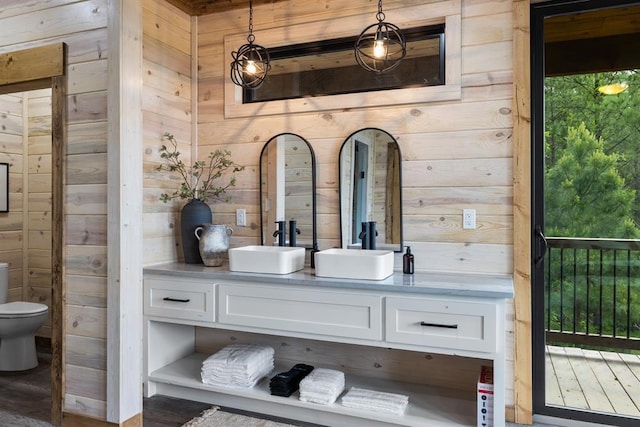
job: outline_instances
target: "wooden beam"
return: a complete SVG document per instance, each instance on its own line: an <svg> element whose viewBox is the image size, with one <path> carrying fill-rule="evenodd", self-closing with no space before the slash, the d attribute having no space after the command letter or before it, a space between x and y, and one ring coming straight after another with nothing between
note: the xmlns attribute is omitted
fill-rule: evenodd
<svg viewBox="0 0 640 427"><path fill-rule="evenodd" d="M64 340L65 332L64 328L66 315L66 308L65 303L66 297L64 275L64 193L65 183L66 131L67 127L66 116L66 77L60 76L52 78L52 174L52 229L51 233L52 245L52 299L51 322L52 326L51 339L52 354L51 361L51 393L52 407L51 411L52 423L57 426L62 425L62 416L64 389L65 344Z"/></svg>
<svg viewBox="0 0 640 427"><path fill-rule="evenodd" d="M531 106L531 90L530 35L530 0L515 0L513 4L513 76L513 186L514 246L513 262L514 274L514 366L515 423L532 424L533 409L532 378L531 263Z"/></svg>
<svg viewBox="0 0 640 427"><path fill-rule="evenodd" d="M597 38L545 43L545 73L547 77L553 76L568 75L640 68L640 50L631 48L631 46L640 46L640 33Z"/></svg>
<svg viewBox="0 0 640 427"><path fill-rule="evenodd" d="M109 34L108 103L108 193L108 221L107 228L109 239L107 250L107 388L106 393L107 421L120 424L142 412L142 340L143 336L142 305L143 234L142 229L143 149L142 126L142 23L143 15L142 0L114 0L111 5L108 21Z"/></svg>
<svg viewBox="0 0 640 427"><path fill-rule="evenodd" d="M58 43L24 50L0 54L0 85L6 85L34 81L57 76L63 75L65 66L64 59L64 48L63 43Z"/></svg>
<svg viewBox="0 0 640 427"><path fill-rule="evenodd" d="M249 0L167 0L167 2L175 6L185 12L193 16L199 16L209 14L222 12L237 9L249 9ZM253 0L253 7L264 4L272 4L282 0Z"/></svg>
<svg viewBox="0 0 640 427"><path fill-rule="evenodd" d="M585 39L591 39L624 34L632 34L640 32L640 5L633 5L634 6L598 9L598 10L579 13L565 14L549 17L545 19L544 28L545 43Z"/></svg>

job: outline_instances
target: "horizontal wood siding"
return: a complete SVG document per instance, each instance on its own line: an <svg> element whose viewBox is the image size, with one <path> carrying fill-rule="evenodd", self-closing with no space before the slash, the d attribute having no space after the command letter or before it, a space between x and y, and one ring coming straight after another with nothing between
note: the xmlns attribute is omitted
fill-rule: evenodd
<svg viewBox="0 0 640 427"><path fill-rule="evenodd" d="M231 194L233 202L211 204L217 221L235 225L235 209L242 208L247 210L247 227L234 227L231 246L260 243L259 158L261 147L273 136L282 132L296 133L309 141L317 157L318 234L320 250L340 245L339 219L338 157L341 144L352 132L367 127L386 129L398 142L402 158L403 235L405 245L411 245L417 271L477 272L491 274L513 274L513 194L512 101L513 95L512 2L504 0L463 0L462 4L461 43L462 97L460 101L409 104L395 106L354 108L225 119L223 95L231 58L224 55L224 37L247 33L247 10L221 12L198 17L198 156L202 158L215 148L231 149L234 160L246 166ZM307 24L318 32L317 39L323 39L323 31L334 19L375 22L375 7L367 3L360 5L335 1L320 2L291 0L254 6L254 34L259 45L262 31L280 30L284 33L298 24ZM438 1L385 1L385 14L389 23L408 15L421 20L420 11L438 9ZM513 314L507 313L507 404L513 406ZM474 230L462 230L462 210L466 208L476 209L478 227ZM437 367L454 377L463 363L446 361ZM400 255L396 255L396 265L400 265ZM341 351L340 345L331 351Z"/></svg>
<svg viewBox="0 0 640 427"><path fill-rule="evenodd" d="M461 102L429 103L380 108L364 108L234 119L224 119L222 94L230 59L223 56L223 37L245 32L246 11L232 11L199 17L199 55L198 150L201 158L214 148L230 148L236 160L248 167L231 194L233 203L212 205L217 217L232 221L235 208L246 208L251 222L251 213L259 214L258 160L261 147L271 137L280 132L294 132L309 140L316 153L319 168L318 187L319 225L320 249L340 245L337 160L340 145L351 132L366 126L379 127L391 133L398 141L402 155L404 238L415 252L417 270L467 271L508 274L512 273L512 149L511 138L512 116L511 102L512 96L511 6L509 2L477 1L462 4L462 70L463 96ZM336 17L359 19L371 8L356 7L338 12L330 6L320 8L306 2L295 2L296 13L284 18L281 11L293 8L294 2L281 2L274 5L259 5L254 12L256 40L260 39L260 31L304 23L314 23L314 29ZM258 243L260 224L248 222L248 227L237 230L231 245ZM464 207L477 209L477 230L463 230L461 218ZM392 2L385 12L391 22L394 15L410 14L413 6ZM309 16L299 10L300 3L314 12Z"/></svg>
<svg viewBox="0 0 640 427"><path fill-rule="evenodd" d="M163 0L144 0L143 5L144 21L143 72L144 180L144 265L177 260L183 256L180 242L179 211L185 202L178 199L166 204L160 201L160 193L172 193L180 184L179 175L156 170L162 162L158 151L162 144L170 144L162 137L167 132L172 133L178 142L182 160L189 166L191 162L192 127L191 38L191 18L183 12Z"/></svg>
<svg viewBox="0 0 640 427"><path fill-rule="evenodd" d="M25 286L24 277L27 266L24 265L23 250L25 235L23 228L24 220L24 181L26 175L24 171L24 154L25 138L24 131L25 123L23 97L22 93L0 95L0 157L0 162L9 164L9 213L0 213L0 262L9 263L9 288L8 301L17 301L22 300Z"/></svg>
<svg viewBox="0 0 640 427"><path fill-rule="evenodd" d="M106 313L102 296L106 294L106 169L107 140L106 136L107 108L107 0L55 0L44 2L26 2L18 0L5 0L0 11L0 54L28 48L63 42L68 45L66 69L68 94L67 101L67 140L65 166L67 170L65 194L65 263L66 311L74 318L67 317L65 341L73 343L64 367L64 411L104 419L106 415L106 367L103 362L105 349ZM26 220L31 231L25 238L35 247L29 269L33 274L30 299L40 301L49 293L44 284L49 283L46 252L51 246L50 232L41 229L46 222L45 214L51 205L51 195L43 191L48 185L43 162L50 156L46 152L46 136L38 134L47 126L46 119L35 119L29 122L36 135L29 139L30 148L35 151L24 172L34 177L28 200L29 212L34 212ZM17 246L13 239L22 231L15 231L11 240L13 246ZM45 108L46 102L38 103L37 110ZM85 358L76 354L86 348ZM12 205L20 209L21 203L16 202Z"/></svg>
<svg viewBox="0 0 640 427"><path fill-rule="evenodd" d="M52 151L51 136L51 89L26 92L24 97L28 122L25 150L28 159L27 163L28 169L25 184L28 196L25 208L25 222L22 230L28 230L24 256L24 262L26 266L26 271L23 295L23 300L41 303L51 306L52 289L51 248L51 204L46 208L41 204L30 204L31 197L42 200L51 198L51 173L52 169L51 156ZM49 319L36 335L40 336L51 337L51 312L49 312ZM39 210L33 209L39 206Z"/></svg>

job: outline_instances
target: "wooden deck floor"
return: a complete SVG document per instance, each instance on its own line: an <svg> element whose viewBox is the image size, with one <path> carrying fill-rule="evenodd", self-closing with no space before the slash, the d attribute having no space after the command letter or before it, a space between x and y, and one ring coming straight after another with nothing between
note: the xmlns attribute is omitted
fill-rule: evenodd
<svg viewBox="0 0 640 427"><path fill-rule="evenodd" d="M546 365L546 399L548 405L558 405L573 408L640 417L640 356L567 347L547 346Z"/></svg>

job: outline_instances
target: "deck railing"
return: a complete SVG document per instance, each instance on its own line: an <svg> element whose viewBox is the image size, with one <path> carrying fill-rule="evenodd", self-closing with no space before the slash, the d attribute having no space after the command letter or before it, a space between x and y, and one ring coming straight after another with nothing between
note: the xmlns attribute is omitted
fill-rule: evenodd
<svg viewBox="0 0 640 427"><path fill-rule="evenodd" d="M615 349L640 349L640 240L564 238L547 238L548 251L545 258L546 290L546 299L545 303L546 317L547 342L560 344L568 343Z"/></svg>

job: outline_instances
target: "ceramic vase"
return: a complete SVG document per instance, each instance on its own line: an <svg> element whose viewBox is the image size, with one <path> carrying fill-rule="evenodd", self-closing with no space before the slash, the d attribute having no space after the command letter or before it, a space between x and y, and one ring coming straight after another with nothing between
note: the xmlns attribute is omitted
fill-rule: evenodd
<svg viewBox="0 0 640 427"><path fill-rule="evenodd" d="M184 256L184 262L188 264L199 264L203 263L199 250L199 242L194 233L196 228L203 224L208 224L212 222L212 212L210 206L198 199L191 199L183 208L181 212L181 233Z"/></svg>
<svg viewBox="0 0 640 427"><path fill-rule="evenodd" d="M217 267L222 265L229 248L229 242L233 229L225 225L208 224L204 224L195 228L194 235L199 241L199 251L204 264L210 267Z"/></svg>

